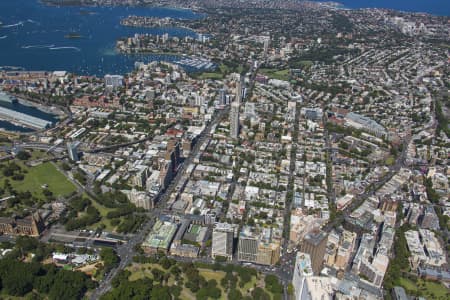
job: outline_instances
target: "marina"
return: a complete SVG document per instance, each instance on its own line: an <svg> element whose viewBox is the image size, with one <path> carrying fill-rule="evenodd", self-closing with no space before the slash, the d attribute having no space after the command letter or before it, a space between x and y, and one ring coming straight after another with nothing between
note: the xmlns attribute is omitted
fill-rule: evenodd
<svg viewBox="0 0 450 300"><path fill-rule="evenodd" d="M195 58L184 58L180 60L173 62L182 66L186 66L197 70L209 70L215 68L215 64L210 61L210 60L203 58L197 58L193 57Z"/></svg>

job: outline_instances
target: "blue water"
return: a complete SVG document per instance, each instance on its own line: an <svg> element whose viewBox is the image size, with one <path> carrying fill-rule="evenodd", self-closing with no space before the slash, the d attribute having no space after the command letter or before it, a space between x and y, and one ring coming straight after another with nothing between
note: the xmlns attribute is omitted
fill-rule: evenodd
<svg viewBox="0 0 450 300"><path fill-rule="evenodd" d="M34 131L33 129L15 125L11 123L6 121L0 120L0 130L2 129L8 131L18 132L25 133L33 132Z"/></svg>
<svg viewBox="0 0 450 300"><path fill-rule="evenodd" d="M131 36L137 33L161 34L167 33L171 36L196 36L196 33L186 29L178 28L134 28L121 26L119 22L124 17L131 15L192 19L204 17L189 10L157 8L139 8L117 7L110 8L56 7L45 6L36 0L0 0L0 20L3 24L0 28L0 66L9 66L20 67L30 70L63 70L83 75L96 75L101 76L108 73L121 74L132 71L135 61L174 60L175 56L145 55L123 55L115 52L115 43L118 38ZM64 36L74 32L84 37L79 39L68 39ZM83 11L92 12L84 15Z"/></svg>
<svg viewBox="0 0 450 300"><path fill-rule="evenodd" d="M391 9L410 12L423 12L432 14L437 15L446 16L450 16L450 0L329 0L341 3L347 8L382 8Z"/></svg>
<svg viewBox="0 0 450 300"><path fill-rule="evenodd" d="M0 101L0 106L10 109L45 120L50 121L54 124L59 120L55 115L48 113L42 111L34 107L26 105L19 103L11 103ZM9 131L26 132L31 132L35 130L28 128L16 125L13 124L7 121L0 120L0 128L5 129Z"/></svg>

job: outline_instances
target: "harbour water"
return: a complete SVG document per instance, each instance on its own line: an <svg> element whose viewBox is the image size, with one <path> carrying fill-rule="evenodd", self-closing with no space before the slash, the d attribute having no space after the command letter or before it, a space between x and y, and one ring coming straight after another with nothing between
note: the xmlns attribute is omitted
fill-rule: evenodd
<svg viewBox="0 0 450 300"><path fill-rule="evenodd" d="M145 62L159 60L174 61L180 57L165 55L126 55L118 54L115 50L115 43L118 38L131 36L137 33L162 34L167 33L171 36L183 37L188 36L196 37L196 33L184 28L138 28L126 27L119 24L121 19L130 15L192 19L204 17L189 10L157 8L103 7L53 7L45 5L36 0L0 0L0 20L3 24L0 28L0 66L10 66L22 68L29 70L63 70L83 75L122 74L133 70L135 60Z"/></svg>
<svg viewBox="0 0 450 300"><path fill-rule="evenodd" d="M443 16L450 16L450 0L329 0L329 1L341 3L345 8L350 8L354 9L363 8L379 8L390 9L409 12L420 12ZM327 2L327 0L318 0L321 2Z"/></svg>

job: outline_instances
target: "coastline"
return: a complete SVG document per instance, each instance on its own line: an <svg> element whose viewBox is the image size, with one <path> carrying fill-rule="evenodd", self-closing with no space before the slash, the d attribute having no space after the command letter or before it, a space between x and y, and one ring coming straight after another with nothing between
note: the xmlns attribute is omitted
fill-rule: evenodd
<svg viewBox="0 0 450 300"><path fill-rule="evenodd" d="M35 108L45 113L52 114L56 116L57 116L59 120L65 116L65 114L62 110L55 106L44 106L43 104L29 100L24 99L23 96L19 95L20 96L16 96L18 100L18 104L19 103L26 106Z"/></svg>

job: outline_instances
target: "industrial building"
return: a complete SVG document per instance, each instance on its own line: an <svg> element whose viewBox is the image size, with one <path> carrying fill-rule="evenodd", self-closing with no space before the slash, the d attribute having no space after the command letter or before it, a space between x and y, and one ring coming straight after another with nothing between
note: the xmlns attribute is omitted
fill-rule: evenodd
<svg viewBox="0 0 450 300"><path fill-rule="evenodd" d="M0 119L4 119L4 120L8 121L36 129L45 129L52 126L54 124L50 121L46 120L35 117L10 109L4 107L0 107Z"/></svg>

